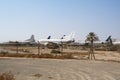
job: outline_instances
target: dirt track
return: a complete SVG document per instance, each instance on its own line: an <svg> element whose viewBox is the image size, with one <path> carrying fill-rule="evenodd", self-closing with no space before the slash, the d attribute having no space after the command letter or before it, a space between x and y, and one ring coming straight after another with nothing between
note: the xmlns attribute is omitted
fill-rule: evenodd
<svg viewBox="0 0 120 80"><path fill-rule="evenodd" d="M120 80L120 63L112 62L95 61L83 60L63 60L57 59L59 60L53 59L19 59L13 58L15 59L0 59L0 73L6 72L7 71L11 71L15 76L15 80Z"/></svg>

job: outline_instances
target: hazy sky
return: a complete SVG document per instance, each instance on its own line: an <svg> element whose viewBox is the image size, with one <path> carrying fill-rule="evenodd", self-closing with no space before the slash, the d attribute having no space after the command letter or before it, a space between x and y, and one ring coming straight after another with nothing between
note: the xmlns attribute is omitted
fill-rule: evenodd
<svg viewBox="0 0 120 80"><path fill-rule="evenodd" d="M94 32L99 36L100 40L102 40L106 39L107 36L112 35L113 39L114 38L120 39L120 0L0 0L0 42L2 42L12 40L24 40L28 38L32 34L36 35L35 36L36 40L38 40L42 38L47 38L50 34L52 37L53 38L59 38L63 35L66 34L66 35L73 31L76 32L75 38L78 40L84 40L89 32Z"/></svg>

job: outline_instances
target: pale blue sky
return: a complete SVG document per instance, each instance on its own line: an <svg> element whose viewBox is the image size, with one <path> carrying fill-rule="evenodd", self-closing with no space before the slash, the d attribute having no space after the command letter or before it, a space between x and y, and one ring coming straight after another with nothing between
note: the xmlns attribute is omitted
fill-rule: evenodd
<svg viewBox="0 0 120 80"><path fill-rule="evenodd" d="M77 32L76 33L76 39L79 40L84 40L89 32L94 32L99 36L100 40L102 40L106 39L107 36L112 35L113 39L114 38L120 39L120 0L1 0L0 3L0 42L2 42L12 40L24 40L30 36L32 34L34 34L37 41L38 40L42 38L45 38L50 35L53 37L51 38L59 38L63 35L66 34L66 35L73 31Z"/></svg>

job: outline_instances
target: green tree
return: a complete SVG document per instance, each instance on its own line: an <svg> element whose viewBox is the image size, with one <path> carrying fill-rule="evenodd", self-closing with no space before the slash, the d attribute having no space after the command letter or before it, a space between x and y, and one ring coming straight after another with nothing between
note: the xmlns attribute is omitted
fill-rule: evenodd
<svg viewBox="0 0 120 80"><path fill-rule="evenodd" d="M98 37L94 32L90 32L87 36L86 41L90 42L90 50L88 55L88 59L92 59L92 56L95 60L94 49L93 51L94 47L93 41L94 43L94 41L98 41L100 39Z"/></svg>

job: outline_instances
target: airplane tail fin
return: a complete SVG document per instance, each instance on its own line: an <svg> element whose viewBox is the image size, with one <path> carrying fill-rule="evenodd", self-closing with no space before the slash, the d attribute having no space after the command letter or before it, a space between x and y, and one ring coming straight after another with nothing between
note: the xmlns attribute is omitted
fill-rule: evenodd
<svg viewBox="0 0 120 80"><path fill-rule="evenodd" d="M24 40L30 42L35 42L35 40L34 35L31 35L30 39Z"/></svg>
<svg viewBox="0 0 120 80"><path fill-rule="evenodd" d="M111 40L111 36L109 36L106 40L107 42Z"/></svg>
<svg viewBox="0 0 120 80"><path fill-rule="evenodd" d="M65 39L63 38L67 35L64 35L60 38L63 39Z"/></svg>
<svg viewBox="0 0 120 80"><path fill-rule="evenodd" d="M50 37L49 35L47 39L51 39L51 35Z"/></svg>
<svg viewBox="0 0 120 80"><path fill-rule="evenodd" d="M75 33L76 32L74 32L70 33L67 37L65 34L62 38L63 39L74 39Z"/></svg>
<svg viewBox="0 0 120 80"><path fill-rule="evenodd" d="M111 36L109 36L106 40L106 42L109 42L112 46L113 44L113 42Z"/></svg>

